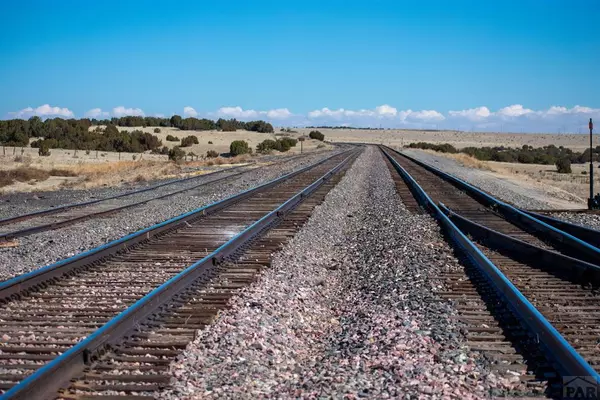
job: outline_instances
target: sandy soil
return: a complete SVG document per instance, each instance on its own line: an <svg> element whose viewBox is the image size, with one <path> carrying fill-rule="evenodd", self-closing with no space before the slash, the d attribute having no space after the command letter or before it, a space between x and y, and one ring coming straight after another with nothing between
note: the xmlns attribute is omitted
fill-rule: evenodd
<svg viewBox="0 0 600 400"><path fill-rule="evenodd" d="M407 145L412 142L449 143L458 148L473 146L477 147L490 146L499 146L520 147L525 144L537 147L553 144L557 146L562 146L581 151L589 146L589 135L583 134L529 134L490 132L424 131L404 130L367 130L318 129L326 136L326 140L336 142L364 142L400 146ZM307 134L314 129L296 129L302 133ZM594 138L594 146L600 145L600 138Z"/></svg>

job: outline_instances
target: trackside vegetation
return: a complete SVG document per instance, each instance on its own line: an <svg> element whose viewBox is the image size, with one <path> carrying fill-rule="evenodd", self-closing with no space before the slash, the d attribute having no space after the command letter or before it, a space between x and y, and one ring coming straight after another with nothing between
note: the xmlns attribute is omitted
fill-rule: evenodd
<svg viewBox="0 0 600 400"><path fill-rule="evenodd" d="M408 144L407 148L424 149L445 153L464 153L482 161L493 161L532 164L557 165L557 171L567 173L571 171L571 164L590 162L590 151L588 148L583 152L576 152L568 148L561 146L557 147L552 145L536 148L528 145L524 145L520 148L513 148L501 146L495 147L467 147L460 150L449 144L436 144L421 142ZM600 158L600 146L598 146L592 152L593 160L597 162Z"/></svg>
<svg viewBox="0 0 600 400"><path fill-rule="evenodd" d="M136 152L151 150L155 152L160 151L162 144L158 137L150 133L137 130L130 132L119 130L119 127L145 127L149 126L168 127L174 127L183 130L210 130L233 131L240 129L257 132L270 133L274 132L272 125L262 120L246 122L221 119L214 121L208 119L184 118L177 115L170 118L166 118L131 116L101 120L95 119L67 119L56 118L43 120L36 116L29 119L0 120L0 145L11 146L27 146L33 138L32 147L48 149L56 148L109 151ZM190 135L182 146L187 146L198 143ZM179 139L170 135L167 141L178 141ZM156 128L153 133L160 133L160 128ZM96 129L89 129L94 125Z"/></svg>

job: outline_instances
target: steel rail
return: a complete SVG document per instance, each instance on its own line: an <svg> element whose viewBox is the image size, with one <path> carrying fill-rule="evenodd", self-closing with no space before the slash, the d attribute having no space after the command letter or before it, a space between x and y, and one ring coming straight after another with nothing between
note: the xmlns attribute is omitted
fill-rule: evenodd
<svg viewBox="0 0 600 400"><path fill-rule="evenodd" d="M595 247L600 247L600 231L565 221L535 212L527 210L520 210L525 213L556 228L568 233L582 240Z"/></svg>
<svg viewBox="0 0 600 400"><path fill-rule="evenodd" d="M416 181L407 172L386 150L382 149L386 156L405 181L417 199L433 216L439 223L455 248L469 259L483 274L506 302L509 307L520 319L527 328L538 338L549 357L557 362L557 368L563 376L589 376L599 381L600 376L574 349L547 320L515 286L476 246L432 200Z"/></svg>
<svg viewBox="0 0 600 400"><path fill-rule="evenodd" d="M238 176L248 171L243 171L207 182L203 182L188 188L181 189L173 192L168 193L148 199L116 207L110 209L88 214L56 222L34 226L32 227L0 234L0 241L6 241L44 231L57 229L61 227L71 225L79 222L104 216L123 211L127 209L142 205L152 201L158 200L169 197L204 186L215 183Z"/></svg>
<svg viewBox="0 0 600 400"><path fill-rule="evenodd" d="M359 153L354 151L328 172L241 232L201 260L193 264L136 302L86 338L26 378L3 395L0 399L44 399L50 397L60 388L65 386L74 376L82 372L94 357L108 347L118 343L155 311L195 281L209 274L227 257L233 254L251 239L294 208Z"/></svg>
<svg viewBox="0 0 600 400"><path fill-rule="evenodd" d="M77 203L73 203L51 208L28 213L6 218L0 220L0 226L33 218L45 215L48 215L71 209L79 208L106 201L124 197L149 191L173 184L181 183L195 179L206 177L221 173L227 172L245 167L252 164L247 164L209 173L202 175L198 175L170 181L140 189L107 197Z"/></svg>
<svg viewBox="0 0 600 400"><path fill-rule="evenodd" d="M452 175L421 161L386 146L384 147L424 168L461 189L483 205L497 211L508 221L518 226L527 231L537 232L556 246L565 249L571 253L581 255L593 263L600 265L600 248L594 246L574 236L532 216L519 209L496 198L468 183Z"/></svg>
<svg viewBox="0 0 600 400"><path fill-rule="evenodd" d="M595 265L587 262L549 249L545 249L510 236L494 230L476 222L470 220L451 210L440 202L439 207L443 213L449 217L461 231L496 248L508 251L514 254L518 254L520 258L526 258L536 265L549 269L555 269L567 274L574 280L580 280L587 279L596 283L600 283L600 266Z"/></svg>
<svg viewBox="0 0 600 400"><path fill-rule="evenodd" d="M217 211L248 197L257 192L265 190L306 171L324 163L341 153L338 153L305 167L280 177L217 202L199 208L112 241L103 245L33 271L12 278L0 283L0 301L6 301L12 298L17 298L21 292L32 289L38 286L42 286L49 281L75 271L79 268L97 261L135 245L148 240L152 237L176 228L204 215Z"/></svg>

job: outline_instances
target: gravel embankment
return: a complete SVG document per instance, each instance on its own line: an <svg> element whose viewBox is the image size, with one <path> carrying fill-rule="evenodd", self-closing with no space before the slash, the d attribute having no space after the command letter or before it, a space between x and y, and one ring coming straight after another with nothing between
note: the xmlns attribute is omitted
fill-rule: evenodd
<svg viewBox="0 0 600 400"><path fill-rule="evenodd" d="M564 204L569 205L574 208L585 208L585 205L577 205L580 203L563 203L561 198L561 203L555 204L540 200L544 198L551 199L555 197L556 193L542 192L537 188L527 188L506 179L501 179L481 170L464 167L454 160L421 151L404 148L403 152L420 160L458 177L484 190L493 195L518 207L526 209L557 209L565 208ZM600 215L564 212L551 215L552 217L600 231Z"/></svg>
<svg viewBox="0 0 600 400"><path fill-rule="evenodd" d="M387 169L378 150L369 147L361 156L294 239L274 256L273 265L253 285L231 300L231 308L221 313L214 324L202 331L177 362L172 364L173 388L161 395L165 399L215 398L411 398L422 397L483 398L494 387L507 388L512 385L489 373L482 358L466 349L460 327L452 317L455 311L447 302L436 301L434 291L444 289L431 281L441 270L461 268L434 221L428 215L411 215L400 202Z"/></svg>
<svg viewBox="0 0 600 400"><path fill-rule="evenodd" d="M568 222L579 225L596 230L600 230L600 215L594 214L576 213L562 212L549 215L554 218L561 219Z"/></svg>
<svg viewBox="0 0 600 400"><path fill-rule="evenodd" d="M156 180L138 184L132 183L126 183L119 187L102 187L83 190L63 190L5 194L0 196L0 219L8 218L54 207L104 198L118 195L160 184L174 181L181 178L169 178L171 179ZM265 156L260 158L259 162L283 162L299 158L296 154L292 156ZM206 172L212 172L221 170L224 168L214 166L209 168L208 166L199 168L184 168L185 172L193 172L199 170ZM175 190L184 184L175 183L172 185L168 185L161 190ZM194 182L200 183L203 178L194 179L186 184L190 185Z"/></svg>
<svg viewBox="0 0 600 400"><path fill-rule="evenodd" d="M493 175L487 171L483 171L478 169L465 167L454 160L446 157L411 149L404 149L403 153L420 160L470 183L498 198L519 207L527 209L541 209L566 208L566 201L560 205L556 205L543 199L551 199L556 197L556 193L551 193L535 188L528 188L520 185L508 179L502 179Z"/></svg>
<svg viewBox="0 0 600 400"><path fill-rule="evenodd" d="M302 158L295 158L285 163L267 166L247 172L228 182L210 185L159 200L152 201L133 209L104 218L87 221L53 231L43 232L18 239L19 245L13 248L0 248L0 280L5 280L16 275L24 273L93 248L131 233L213 202L220 200L288 173L334 154L333 153L318 153Z"/></svg>

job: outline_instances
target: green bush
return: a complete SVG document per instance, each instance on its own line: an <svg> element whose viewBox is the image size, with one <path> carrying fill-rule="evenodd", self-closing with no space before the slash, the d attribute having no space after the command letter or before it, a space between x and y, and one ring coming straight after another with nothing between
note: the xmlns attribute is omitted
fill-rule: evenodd
<svg viewBox="0 0 600 400"><path fill-rule="evenodd" d="M38 152L39 156L50 156L51 154L48 145L42 142L39 147L39 148Z"/></svg>
<svg viewBox="0 0 600 400"><path fill-rule="evenodd" d="M566 158L562 158L556 161L557 172L561 173L570 173L572 172L571 167L571 163L570 159Z"/></svg>
<svg viewBox="0 0 600 400"><path fill-rule="evenodd" d="M268 153L274 149L276 148L277 142L273 140L269 139L267 139L257 145L257 152L262 153Z"/></svg>
<svg viewBox="0 0 600 400"><path fill-rule="evenodd" d="M183 150L178 146L177 146L170 150L169 151L168 156L169 160L170 160L178 162L182 160L186 155L185 151Z"/></svg>
<svg viewBox="0 0 600 400"><path fill-rule="evenodd" d="M174 142L179 141L179 138L175 136L169 134L168 136L167 134L166 140L169 141Z"/></svg>
<svg viewBox="0 0 600 400"><path fill-rule="evenodd" d="M289 137L286 137L279 139L280 142L289 149L289 148L294 147L296 146L298 141L295 139Z"/></svg>
<svg viewBox="0 0 600 400"><path fill-rule="evenodd" d="M452 146L453 145L447 144L435 144L423 142L419 142L417 143L412 143L407 146L410 148L425 149L445 153L457 153L457 149Z"/></svg>
<svg viewBox="0 0 600 400"><path fill-rule="evenodd" d="M188 147L193 145L194 144L199 144L198 138L195 136L187 136L181 140L181 146L184 147Z"/></svg>
<svg viewBox="0 0 600 400"><path fill-rule="evenodd" d="M285 137L280 139L276 140L267 139L257 145L257 152L262 153L268 153L273 150L276 150L282 152L286 152L292 147L296 146L297 140L289 137Z"/></svg>
<svg viewBox="0 0 600 400"><path fill-rule="evenodd" d="M206 154L206 157L209 158L215 158L219 156L219 153L216 151L212 150L208 150Z"/></svg>
<svg viewBox="0 0 600 400"><path fill-rule="evenodd" d="M160 133L161 131L161 129L159 128L155 128L154 131L154 133Z"/></svg>
<svg viewBox="0 0 600 400"><path fill-rule="evenodd" d="M320 131L316 130L315 131L311 131L309 134L309 136L311 139L315 139L321 141L323 141L325 137Z"/></svg>
<svg viewBox="0 0 600 400"><path fill-rule="evenodd" d="M235 156L243 154L247 154L252 152L252 149L249 147L247 142L239 140L237 140L230 143L230 155Z"/></svg>

